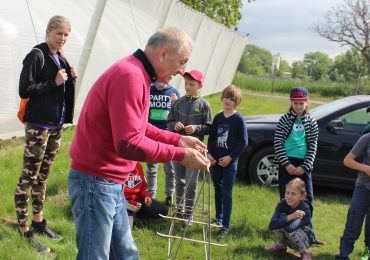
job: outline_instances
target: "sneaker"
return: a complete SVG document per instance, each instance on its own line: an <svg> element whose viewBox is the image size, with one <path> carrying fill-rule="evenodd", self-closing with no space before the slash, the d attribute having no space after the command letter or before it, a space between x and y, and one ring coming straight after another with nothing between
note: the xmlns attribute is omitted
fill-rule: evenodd
<svg viewBox="0 0 370 260"><path fill-rule="evenodd" d="M21 235L23 236L40 252L44 253L48 253L50 252L50 248L46 246L37 240L34 236L34 232L33 230L29 230L23 234Z"/></svg>
<svg viewBox="0 0 370 260"><path fill-rule="evenodd" d="M229 229L224 227L217 233L217 239L220 240L224 238L228 235L229 231Z"/></svg>
<svg viewBox="0 0 370 260"><path fill-rule="evenodd" d="M190 226L194 223L192 222L193 220L193 216L184 216L184 219L187 221L184 223L189 223L189 227Z"/></svg>
<svg viewBox="0 0 370 260"><path fill-rule="evenodd" d="M33 220L31 225L35 232L42 235L45 235L52 239L56 241L62 240L63 238L63 237L54 231L50 229L47 225L45 218L42 222L34 222Z"/></svg>
<svg viewBox="0 0 370 260"><path fill-rule="evenodd" d="M278 252L282 252L287 250L287 247L285 245L278 243L272 245L271 246L267 246L263 249L265 249L265 251L273 253Z"/></svg>
<svg viewBox="0 0 370 260"><path fill-rule="evenodd" d="M368 260L370 255L369 252L369 251L368 247L365 247L365 249L360 259L363 260Z"/></svg>
<svg viewBox="0 0 370 260"><path fill-rule="evenodd" d="M211 224L216 225L222 227L222 225L221 221L217 219L213 219L211 222Z"/></svg>
<svg viewBox="0 0 370 260"><path fill-rule="evenodd" d="M178 209L180 210L177 210L175 216L176 218L180 218L183 219L184 218L184 214L183 214L182 210Z"/></svg>
<svg viewBox="0 0 370 260"><path fill-rule="evenodd" d="M167 205L169 207L173 206L172 205L172 196L167 196L165 200L165 205Z"/></svg>
<svg viewBox="0 0 370 260"><path fill-rule="evenodd" d="M300 252L301 258L301 260L312 260L312 255L311 253L307 251L302 251L304 252Z"/></svg>
<svg viewBox="0 0 370 260"><path fill-rule="evenodd" d="M326 242L325 241L316 239L317 240L314 240L311 244L311 246L316 246L317 247L326 245Z"/></svg>

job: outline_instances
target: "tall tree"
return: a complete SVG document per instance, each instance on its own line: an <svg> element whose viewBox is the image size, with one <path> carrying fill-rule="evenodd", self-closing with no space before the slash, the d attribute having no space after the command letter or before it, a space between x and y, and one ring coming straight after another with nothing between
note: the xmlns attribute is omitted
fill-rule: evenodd
<svg viewBox="0 0 370 260"><path fill-rule="evenodd" d="M344 4L333 7L326 15L323 23L315 23L313 26L313 30L323 37L331 41L340 43L343 46L348 46L357 50L363 55L368 62L370 62L370 9L370 0L346 0Z"/></svg>
<svg viewBox="0 0 370 260"><path fill-rule="evenodd" d="M243 5L242 0L181 0L184 4L189 6L196 10L197 10L207 15L211 19L224 25L229 28L237 26L242 17L241 13L241 9ZM249 3L253 0L248 0Z"/></svg>
<svg viewBox="0 0 370 260"><path fill-rule="evenodd" d="M322 76L326 74L329 67L332 63L332 61L329 56L325 53L319 52L311 52L305 54L304 57L303 63L308 76L309 76L314 80L319 80L323 77Z"/></svg>
<svg viewBox="0 0 370 260"><path fill-rule="evenodd" d="M295 78L304 78L305 74L306 76L305 67L303 61L294 61L292 64L292 77Z"/></svg>
<svg viewBox="0 0 370 260"><path fill-rule="evenodd" d="M355 49L352 49L347 51L343 54L336 57L333 65L329 69L328 73L332 81L336 81L340 80L349 81L356 81L360 78L368 75L369 64L361 54L360 52Z"/></svg>
<svg viewBox="0 0 370 260"><path fill-rule="evenodd" d="M267 50L263 48L258 47L254 45L250 44L251 45L247 45L245 49L241 60L239 64L238 70L243 73L249 75L265 75L270 73L271 71L272 54Z"/></svg>

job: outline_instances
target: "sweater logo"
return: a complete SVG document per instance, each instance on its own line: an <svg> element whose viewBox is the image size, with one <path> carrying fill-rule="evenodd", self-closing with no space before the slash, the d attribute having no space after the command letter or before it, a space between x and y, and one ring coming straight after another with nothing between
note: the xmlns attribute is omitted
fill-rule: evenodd
<svg viewBox="0 0 370 260"><path fill-rule="evenodd" d="M224 148L228 149L227 142L229 131L229 129L227 129L219 128L218 131L217 136L218 134L217 139L217 147Z"/></svg>
<svg viewBox="0 0 370 260"><path fill-rule="evenodd" d="M130 173L124 184L126 188L133 189L137 186L142 182L142 178L141 180L140 176L136 176L132 173Z"/></svg>

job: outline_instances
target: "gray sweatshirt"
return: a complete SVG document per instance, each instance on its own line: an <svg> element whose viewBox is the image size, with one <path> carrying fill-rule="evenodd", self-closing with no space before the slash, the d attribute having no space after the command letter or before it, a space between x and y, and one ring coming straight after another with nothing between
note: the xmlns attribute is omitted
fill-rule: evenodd
<svg viewBox="0 0 370 260"><path fill-rule="evenodd" d="M196 129L193 135L202 141L204 140L204 136L209 134L212 123L212 118L211 109L209 104L204 98L200 97L193 97L183 96L172 104L170 111L167 118L167 126L170 131L175 132L174 127L177 122L181 122L184 126L191 125L196 125ZM177 133L184 135L187 134L182 130Z"/></svg>

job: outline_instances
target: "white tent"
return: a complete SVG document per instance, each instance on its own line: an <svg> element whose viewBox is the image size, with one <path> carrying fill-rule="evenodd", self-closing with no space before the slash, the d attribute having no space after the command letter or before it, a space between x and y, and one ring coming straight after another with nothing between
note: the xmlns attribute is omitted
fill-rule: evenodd
<svg viewBox="0 0 370 260"><path fill-rule="evenodd" d="M80 76L77 85L75 117L76 122L85 97L96 78L107 68L118 59L133 52L138 48L144 48L147 40L157 29L167 26L175 26L184 29L191 37L195 44L187 69L199 68L205 75L205 86L202 90L202 94L206 95L218 92L231 83L248 39L210 20L204 15L189 8L178 1L168 0L68 0L61 1L49 0L8 1L0 0L0 83L0 139L4 139L24 135L23 126L16 117L19 105L18 82L23 59L33 46L40 42L44 41L46 25L50 17L57 14L65 16L71 21L72 29L70 36L65 48L65 52L71 64L77 67ZM178 75L170 83L183 93L182 78Z"/></svg>

